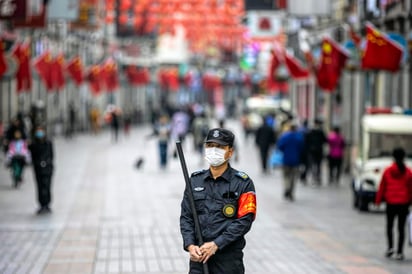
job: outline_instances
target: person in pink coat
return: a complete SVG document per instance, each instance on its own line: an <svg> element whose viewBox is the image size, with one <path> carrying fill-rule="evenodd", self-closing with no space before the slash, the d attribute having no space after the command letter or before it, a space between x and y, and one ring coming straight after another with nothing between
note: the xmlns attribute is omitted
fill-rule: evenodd
<svg viewBox="0 0 412 274"><path fill-rule="evenodd" d="M343 136L340 132L340 127L334 127L332 131L328 135L327 140L329 147L328 159L329 169L329 185L334 183L338 184L340 179L344 155L345 145L345 141Z"/></svg>

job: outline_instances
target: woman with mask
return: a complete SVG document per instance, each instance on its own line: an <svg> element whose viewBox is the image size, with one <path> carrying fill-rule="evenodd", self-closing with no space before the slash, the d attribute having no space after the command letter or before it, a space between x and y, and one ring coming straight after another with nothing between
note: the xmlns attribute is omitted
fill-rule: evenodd
<svg viewBox="0 0 412 274"><path fill-rule="evenodd" d="M51 141L47 138L45 129L39 125L35 130L33 143L29 145L30 152L31 151L33 167L37 186L37 190L39 207L37 214L51 213L50 205L51 199L51 180L53 172L54 167L53 163L54 157L53 145Z"/></svg>
<svg viewBox="0 0 412 274"><path fill-rule="evenodd" d="M243 261L243 249L246 243L244 236L250 229L256 215L256 200L254 183L246 174L231 167L229 161L233 154L234 135L231 131L221 128L210 129L206 137L204 147L205 159L209 165L208 169L192 173L190 180L196 210L204 243L200 244L196 234L192 209L190 205L189 189L185 190L181 206L180 225L184 249L189 252L190 264L189 274L202 273L203 264L207 263L211 274L240 274L245 273Z"/></svg>
<svg viewBox="0 0 412 274"><path fill-rule="evenodd" d="M382 201L386 201L386 231L388 248L385 254L386 257L390 257L395 254L393 235L394 220L397 218L398 234L398 243L396 251L395 259L400 260L404 260L403 248L405 237L405 227L406 221L409 211L409 207L412 202L412 171L404 164L405 152L403 148L395 148L392 153L394 161L391 165L384 170L376 197L375 203L379 205Z"/></svg>

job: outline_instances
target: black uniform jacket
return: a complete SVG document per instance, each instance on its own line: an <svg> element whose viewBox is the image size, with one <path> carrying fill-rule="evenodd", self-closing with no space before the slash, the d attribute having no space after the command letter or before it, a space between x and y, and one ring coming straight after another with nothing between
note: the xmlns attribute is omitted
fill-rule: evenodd
<svg viewBox="0 0 412 274"><path fill-rule="evenodd" d="M36 141L29 145L29 149L31 153L32 157L32 161L33 165L36 175L51 175L53 172L54 166L53 164L54 154L52 142L49 140L42 141Z"/></svg>
<svg viewBox="0 0 412 274"><path fill-rule="evenodd" d="M253 213L246 214L245 216L239 217L235 213L233 217L226 217L223 213L223 208L228 204L232 204L237 210L240 196L244 193L251 192L254 196L255 190L253 182L245 173L235 170L229 166L227 170L221 176L214 180L209 170L200 171L193 173L190 179L196 208L204 242L214 241L219 248L219 252L242 250L245 245L244 235L250 230L253 221L255 217ZM181 209L180 226L183 239L183 246L186 251L190 244L199 245L196 235L192 212L186 188L181 205Z"/></svg>

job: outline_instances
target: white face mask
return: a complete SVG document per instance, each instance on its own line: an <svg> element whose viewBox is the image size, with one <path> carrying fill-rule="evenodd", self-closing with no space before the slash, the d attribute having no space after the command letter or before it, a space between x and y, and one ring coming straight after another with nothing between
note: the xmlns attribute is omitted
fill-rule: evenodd
<svg viewBox="0 0 412 274"><path fill-rule="evenodd" d="M212 148L205 148L205 160L212 166L219 166L223 164L226 160L225 161L225 156L226 150L220 148L214 147L210 147Z"/></svg>

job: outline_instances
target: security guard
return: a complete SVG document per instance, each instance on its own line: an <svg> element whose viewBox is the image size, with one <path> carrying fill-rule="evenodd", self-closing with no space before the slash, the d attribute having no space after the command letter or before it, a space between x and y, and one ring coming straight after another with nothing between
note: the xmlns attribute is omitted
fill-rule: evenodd
<svg viewBox="0 0 412 274"><path fill-rule="evenodd" d="M184 248L190 254L190 274L200 274L204 272L202 264L208 262L209 274L241 274L245 272L243 261L243 249L246 243L244 236L250 229L256 215L256 200L254 183L244 172L238 171L230 166L229 160L233 154L234 135L231 131L221 128L216 128L209 131L205 140L205 158L209 165L209 169L192 173L190 181L197 214L199 219L200 228L204 242L200 247L196 235L194 221L187 190L185 191L181 206L180 225Z"/></svg>

